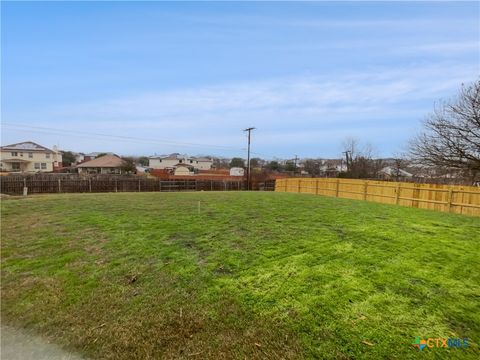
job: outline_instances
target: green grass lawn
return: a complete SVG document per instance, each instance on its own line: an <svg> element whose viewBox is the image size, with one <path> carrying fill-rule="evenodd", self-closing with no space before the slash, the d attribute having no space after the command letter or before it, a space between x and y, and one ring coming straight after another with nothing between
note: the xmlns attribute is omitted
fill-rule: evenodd
<svg viewBox="0 0 480 360"><path fill-rule="evenodd" d="M2 321L10 325L32 329L59 344L93 358L124 359L172 358L204 359L235 358L410 359L419 358L478 359L480 355L480 219L471 217L350 200L299 194L248 192L204 192L198 193L130 193L33 196L25 199L2 200L2 309ZM417 338L469 338L468 349L426 348L421 352L410 344Z"/></svg>

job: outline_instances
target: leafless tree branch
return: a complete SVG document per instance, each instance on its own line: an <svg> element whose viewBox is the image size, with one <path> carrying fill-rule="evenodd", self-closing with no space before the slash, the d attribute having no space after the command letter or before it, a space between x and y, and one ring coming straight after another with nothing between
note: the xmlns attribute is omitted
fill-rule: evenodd
<svg viewBox="0 0 480 360"><path fill-rule="evenodd" d="M480 79L469 85L462 85L458 95L454 100L442 102L435 107L433 112L424 120L424 131L416 136L410 143L409 155L416 163L428 166L434 166L460 170L470 177L475 180L480 173Z"/></svg>

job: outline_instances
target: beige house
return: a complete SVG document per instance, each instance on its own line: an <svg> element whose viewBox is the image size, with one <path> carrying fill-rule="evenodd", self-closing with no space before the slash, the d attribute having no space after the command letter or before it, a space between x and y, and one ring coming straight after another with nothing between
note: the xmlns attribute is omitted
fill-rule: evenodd
<svg viewBox="0 0 480 360"><path fill-rule="evenodd" d="M54 150L52 150L33 142L28 141L26 142L18 143L4 146L0 148L1 152L0 157L0 167L1 171L12 172L52 172L57 168L62 167L62 154L54 148Z"/></svg>
<svg viewBox="0 0 480 360"><path fill-rule="evenodd" d="M126 164L126 161L115 155L106 155L81 163L76 166L80 174L121 174L124 172L123 169Z"/></svg>
<svg viewBox="0 0 480 360"><path fill-rule="evenodd" d="M182 165L186 165L195 169L200 170L210 170L213 165L213 160L208 158L202 158L190 157L186 155L183 155L176 153L166 156L157 156L149 158L149 167L155 169L171 169L175 170L178 166Z"/></svg>

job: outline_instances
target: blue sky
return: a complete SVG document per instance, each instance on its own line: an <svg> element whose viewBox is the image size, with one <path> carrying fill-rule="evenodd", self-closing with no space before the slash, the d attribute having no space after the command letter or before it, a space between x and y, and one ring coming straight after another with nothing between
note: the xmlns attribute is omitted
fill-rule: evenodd
<svg viewBox="0 0 480 360"><path fill-rule="evenodd" d="M149 155L174 152L231 156L244 155L246 140L242 129L252 125L258 128L253 134L252 151L265 158L318 157L340 157L342 140L350 136L373 145L378 156L389 156L400 153L408 140L419 130L421 121L432 109L435 101L455 95L461 83L474 81L480 74L479 2L358 2L1 2L2 145L27 140L75 151L111 151L121 154Z"/></svg>

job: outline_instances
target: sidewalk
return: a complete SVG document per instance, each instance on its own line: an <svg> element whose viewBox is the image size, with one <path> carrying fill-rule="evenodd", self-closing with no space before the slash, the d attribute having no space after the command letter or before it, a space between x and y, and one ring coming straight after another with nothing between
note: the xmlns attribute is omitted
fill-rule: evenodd
<svg viewBox="0 0 480 360"><path fill-rule="evenodd" d="M1 360L79 360L83 359L79 355L70 353L36 335L29 334L26 330L19 330L5 325L1 325L1 341L0 356Z"/></svg>

